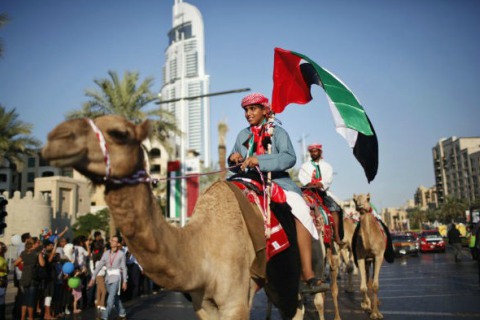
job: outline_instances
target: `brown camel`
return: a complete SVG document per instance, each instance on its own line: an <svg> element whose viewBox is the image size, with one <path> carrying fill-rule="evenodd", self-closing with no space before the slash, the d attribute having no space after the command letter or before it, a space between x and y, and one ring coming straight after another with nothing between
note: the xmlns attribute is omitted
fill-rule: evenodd
<svg viewBox="0 0 480 320"><path fill-rule="evenodd" d="M370 319L383 319L383 315L380 312L378 307L379 303L378 297L379 285L379 274L383 262L386 245L387 237L383 230L379 222L373 214L370 202L370 194L352 195L356 206L356 210L360 213L360 226L357 239L354 239L354 248L361 279L360 290L363 295L361 305L362 309L370 313ZM369 283L369 269L373 261L373 280L371 283L371 288L373 292L373 297L371 301L368 295L367 280Z"/></svg>
<svg viewBox="0 0 480 320"><path fill-rule="evenodd" d="M345 216L343 220L344 236L342 240L343 244L340 250L340 254L341 260L345 264L346 268L347 278L347 288L344 290L348 293L354 293L353 282L353 275L358 275L358 269L355 265L353 252L352 247L352 238L357 224L355 220L350 217Z"/></svg>
<svg viewBox="0 0 480 320"><path fill-rule="evenodd" d="M339 271L340 258L339 253L340 248L332 239L330 245L325 247L326 251L326 258L324 264L324 270L328 261L330 268L330 288L332 296L334 307L334 320L341 320L338 303L338 284L337 280ZM324 320L325 300L325 292L315 294L314 300L314 304L318 313L320 320Z"/></svg>
<svg viewBox="0 0 480 320"><path fill-rule="evenodd" d="M319 235L319 240L313 242L313 255L318 257L320 261L313 260L314 268L317 277L323 278L328 263L330 270L330 287L334 308L334 320L341 320L338 304L338 284L337 280L339 271L340 258L339 254L340 250L339 246L335 243L333 234L329 244L325 244L323 241L324 237L324 219L318 219L319 225L316 227ZM320 320L324 320L325 318L324 314L325 306L325 292L316 293L314 297L314 304ZM298 310L293 320L302 320L304 317L304 306L302 305ZM312 211L318 210L315 205L311 209ZM316 216L320 216L317 213Z"/></svg>
<svg viewBox="0 0 480 320"><path fill-rule="evenodd" d="M89 178L95 184L105 184L105 198L116 225L124 237L129 248L142 266L146 275L161 287L190 294L195 312L200 319L248 319L251 304L256 287L255 282L251 278L250 269L255 253L236 197L226 182L215 182L199 199L192 218L184 228L178 228L166 222L152 192L148 178L142 171L145 165L145 161L141 143L148 135L149 127L148 121L136 126L119 116L110 115L100 117L92 121L88 119L69 120L57 126L48 136L48 141L42 152L42 156L54 166L70 166Z"/></svg>

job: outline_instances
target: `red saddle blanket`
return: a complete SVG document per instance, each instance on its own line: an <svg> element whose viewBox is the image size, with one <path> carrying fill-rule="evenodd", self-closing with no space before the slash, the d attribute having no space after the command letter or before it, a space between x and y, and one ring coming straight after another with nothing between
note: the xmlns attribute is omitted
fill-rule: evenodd
<svg viewBox="0 0 480 320"><path fill-rule="evenodd" d="M323 234L323 240L325 244L330 244L332 240L333 236L333 226L334 222L333 217L329 209L326 207L322 198L318 193L311 189L303 189L302 192L307 203L312 210L310 211L316 227L319 232Z"/></svg>
<svg viewBox="0 0 480 320"><path fill-rule="evenodd" d="M264 190L264 186L260 183L252 179L244 178L231 181L233 183L243 191L249 201L260 209L264 218L265 228L267 261L273 256L287 249L290 245L285 231L276 217L274 212L271 212L270 217L270 221L268 221L267 208L267 199ZM272 183L271 192L271 201L279 203L286 203L286 196L283 189L274 183ZM268 235L267 230L271 230Z"/></svg>

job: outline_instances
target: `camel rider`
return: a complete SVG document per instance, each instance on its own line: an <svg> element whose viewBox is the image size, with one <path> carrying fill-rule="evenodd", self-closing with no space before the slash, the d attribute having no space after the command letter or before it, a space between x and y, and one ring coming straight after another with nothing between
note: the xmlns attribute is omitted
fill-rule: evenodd
<svg viewBox="0 0 480 320"><path fill-rule="evenodd" d="M274 128L273 136L269 136L269 126L274 124L266 122L271 114L271 110L268 98L258 93L253 93L243 98L241 105L244 110L246 119L250 126L239 132L232 152L228 158L229 167L241 163L241 170L253 169L258 166L261 172L271 172L273 181L285 191L286 201L291 208L291 211L295 218L295 224L302 268L302 276L306 283L306 289L303 293L310 293L323 292L329 290L329 285L316 278L312 267L312 237L318 240L318 233L310 216L309 209L302 197L301 190L291 179L286 170L295 166L296 158L295 152L288 134L284 129L278 126ZM268 137L271 141L271 152L266 151L263 142Z"/></svg>
<svg viewBox="0 0 480 320"><path fill-rule="evenodd" d="M310 154L311 160L303 164L300 169L298 176L299 180L303 186L318 189L325 205L332 214L334 221L334 239L337 244L341 245L341 239L339 229L339 225L340 221L339 216L341 209L337 203L333 198L329 189L333 181L333 170L331 165L322 158L322 145L316 143L309 146L308 150Z"/></svg>

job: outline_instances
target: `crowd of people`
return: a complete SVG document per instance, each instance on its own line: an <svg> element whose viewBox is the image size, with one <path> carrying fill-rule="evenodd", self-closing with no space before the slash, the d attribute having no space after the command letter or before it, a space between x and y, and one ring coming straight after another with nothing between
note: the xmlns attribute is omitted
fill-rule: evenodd
<svg viewBox="0 0 480 320"><path fill-rule="evenodd" d="M67 226L61 233L57 234L48 229L43 231L38 237L25 233L18 237L18 245L10 247L17 251L13 263L14 287L7 290L17 290L12 315L14 319L25 319L32 320L39 317L43 319L56 319L74 313L81 313L83 308L97 308L98 319L107 319L111 316L117 314L119 319L126 319L126 311L121 302L135 298L142 294L150 294L159 289L155 284L143 275L142 269L120 236L114 236L106 240L98 230L89 237L85 236L77 236L71 241L65 236L68 230ZM0 320L5 319L5 297L8 281L8 263L5 258L7 247L0 241Z"/></svg>

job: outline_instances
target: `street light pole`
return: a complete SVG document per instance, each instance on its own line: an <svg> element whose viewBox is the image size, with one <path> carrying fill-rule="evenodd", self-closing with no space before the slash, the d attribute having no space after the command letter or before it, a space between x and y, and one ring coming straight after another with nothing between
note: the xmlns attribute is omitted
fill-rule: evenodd
<svg viewBox="0 0 480 320"><path fill-rule="evenodd" d="M182 124L186 113L186 106L185 101L189 100L193 100L201 98L208 97L237 93L248 91L250 91L250 88L244 88L240 89L237 89L218 92L210 93L188 97L183 97L167 100L163 100L159 94L159 98L155 103L159 105L162 104L180 102L181 106L181 114ZM180 189L182 193L181 199L180 222L182 228L186 223L187 214L186 209L186 192L187 188L185 179L181 179L181 187ZM187 142L183 137L180 142L180 147L181 175L184 176L186 175L186 165L185 167ZM182 133L187 129L182 127Z"/></svg>

